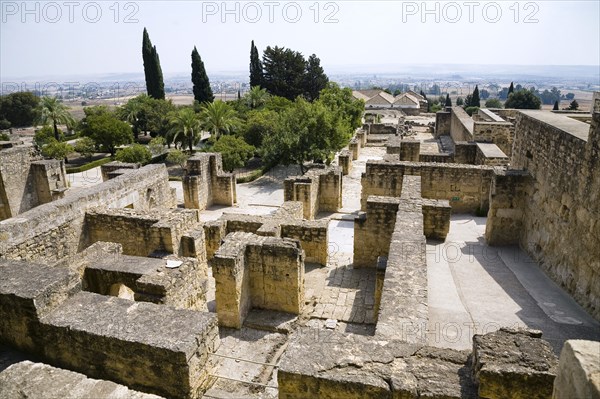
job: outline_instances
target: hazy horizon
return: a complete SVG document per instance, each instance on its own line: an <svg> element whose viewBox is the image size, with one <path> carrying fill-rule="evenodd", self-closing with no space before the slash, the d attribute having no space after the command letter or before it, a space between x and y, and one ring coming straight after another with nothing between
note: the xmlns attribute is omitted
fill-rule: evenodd
<svg viewBox="0 0 600 399"><path fill-rule="evenodd" d="M243 73L248 70L250 42L253 38L260 52L269 45L287 47L307 55L316 53L327 73L386 73L421 65L438 66L450 69L454 66L483 67L551 67L600 69L600 7L597 1L473 2L340 1L336 2L194 2L190 1L86 2L64 3L3 1L1 5L0 46L0 79L6 81L11 79L136 74L142 74L141 43L143 27L147 27L152 41L158 49L164 76L189 74L191 48L197 46L209 74ZM489 68L479 71L485 74Z"/></svg>

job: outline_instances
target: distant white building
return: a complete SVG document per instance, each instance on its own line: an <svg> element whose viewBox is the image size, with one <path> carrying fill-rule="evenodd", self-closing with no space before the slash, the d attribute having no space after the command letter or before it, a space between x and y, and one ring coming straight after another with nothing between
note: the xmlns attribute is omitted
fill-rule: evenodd
<svg viewBox="0 0 600 399"><path fill-rule="evenodd" d="M427 112L427 100L421 95L412 91L400 94L395 97L385 91L379 90L360 90L352 92L355 98L365 100L365 109L383 109L388 108L399 109L410 115L416 115L422 112Z"/></svg>

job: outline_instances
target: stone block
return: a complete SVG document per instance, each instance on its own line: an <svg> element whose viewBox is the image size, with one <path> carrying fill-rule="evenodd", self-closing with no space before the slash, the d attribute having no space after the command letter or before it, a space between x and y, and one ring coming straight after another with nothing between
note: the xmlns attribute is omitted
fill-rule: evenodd
<svg viewBox="0 0 600 399"><path fill-rule="evenodd" d="M474 377L478 382L478 390L480 398L491 399L510 398L521 399L539 399L552 397L552 389L557 370L558 360L547 342L541 339L541 332L529 330L514 330L503 328L498 331L484 335L473 335L473 369Z"/></svg>

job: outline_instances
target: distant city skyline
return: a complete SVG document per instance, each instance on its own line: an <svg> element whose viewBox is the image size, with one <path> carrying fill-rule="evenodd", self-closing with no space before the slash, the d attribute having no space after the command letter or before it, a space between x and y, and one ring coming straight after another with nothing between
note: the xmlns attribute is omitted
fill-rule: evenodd
<svg viewBox="0 0 600 399"><path fill-rule="evenodd" d="M165 1L107 2L20 2L2 1L0 33L0 78L5 81L11 78L78 75L143 73L141 54L142 31L146 26L160 56L164 75L183 74L190 68L190 54L193 47L197 47L209 73L243 72L248 69L250 42L253 38L260 52L269 45L284 46L308 55L316 53L328 73L347 72L377 72L377 66L396 65L400 67L417 64L502 65L565 65L600 66L600 6L598 1L474 2L348 1L324 2L259 1L255 2Z"/></svg>

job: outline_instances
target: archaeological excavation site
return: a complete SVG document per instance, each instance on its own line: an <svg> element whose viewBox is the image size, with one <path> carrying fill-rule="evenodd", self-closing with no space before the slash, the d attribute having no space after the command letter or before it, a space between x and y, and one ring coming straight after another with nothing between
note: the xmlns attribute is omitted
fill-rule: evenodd
<svg viewBox="0 0 600 399"><path fill-rule="evenodd" d="M470 117L461 106L447 107L436 113L366 108L362 125L331 163L306 164L307 171L278 165L253 182L237 183L236 175L225 171L220 153L197 152L187 160L181 180L170 180L165 164L107 163L76 181L66 174L64 161L43 159L30 144L18 140L0 141L0 398L278 398L282 399L435 398L600 398L600 93L595 93L591 112L481 108ZM417 95L400 101L420 101Z"/></svg>

